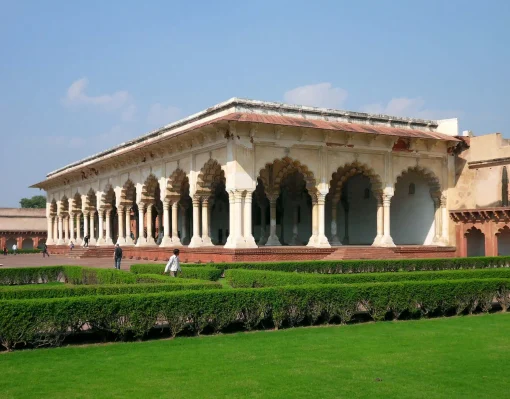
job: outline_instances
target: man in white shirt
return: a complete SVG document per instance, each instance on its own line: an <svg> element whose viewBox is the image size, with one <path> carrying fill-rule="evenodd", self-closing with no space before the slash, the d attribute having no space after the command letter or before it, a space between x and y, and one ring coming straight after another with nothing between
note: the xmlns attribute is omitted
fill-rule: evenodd
<svg viewBox="0 0 510 399"><path fill-rule="evenodd" d="M12 249L14 255L18 254L17 253L17 245L15 244L13 244Z"/></svg>
<svg viewBox="0 0 510 399"><path fill-rule="evenodd" d="M177 273L181 270L179 256L179 249L174 249L173 254L166 265L165 270L163 274L166 274L169 270L170 272L170 276L173 277L177 277Z"/></svg>

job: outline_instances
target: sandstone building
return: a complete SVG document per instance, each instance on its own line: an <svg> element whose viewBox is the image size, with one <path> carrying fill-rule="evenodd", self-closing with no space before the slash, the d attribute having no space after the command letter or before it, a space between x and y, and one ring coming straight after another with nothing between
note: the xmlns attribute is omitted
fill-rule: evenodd
<svg viewBox="0 0 510 399"><path fill-rule="evenodd" d="M411 245L442 251L455 245L455 228L448 211L461 195L456 193L456 151L465 142L458 138L457 120L424 120L248 100L234 98L133 140L50 173L45 180L33 185L47 192L47 222L48 244L58 246L73 242L80 244L85 234L91 236L91 245L108 246L117 242L127 248L147 249L184 246L197 251L212 247L236 250L288 246L329 250L333 247L362 246L389 248Z"/></svg>
<svg viewBox="0 0 510 399"><path fill-rule="evenodd" d="M6 208L0 208L0 247L1 251L5 247L10 250L15 243L19 249L33 249L45 242L47 231L46 211L42 209Z"/></svg>

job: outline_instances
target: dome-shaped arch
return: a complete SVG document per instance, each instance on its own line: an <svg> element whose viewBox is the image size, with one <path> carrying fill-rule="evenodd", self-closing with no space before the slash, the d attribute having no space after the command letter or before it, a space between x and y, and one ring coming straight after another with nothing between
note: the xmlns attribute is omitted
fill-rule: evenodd
<svg viewBox="0 0 510 399"><path fill-rule="evenodd" d="M91 188L90 188L87 194L86 201L86 205L89 209L90 210L95 210L97 205L97 198L95 190L94 190Z"/></svg>
<svg viewBox="0 0 510 399"><path fill-rule="evenodd" d="M204 165L201 169L197 179L197 194L205 194L212 193L215 189L217 185L221 183L225 184L226 181L225 174L219 163L213 159L209 159Z"/></svg>
<svg viewBox="0 0 510 399"><path fill-rule="evenodd" d="M441 184L439 179L434 172L427 168L416 165L418 166L409 167L401 171L401 173L396 177L395 181L395 185L404 178L406 174L411 173L415 173L423 178L428 184L430 193L432 198L441 198Z"/></svg>
<svg viewBox="0 0 510 399"><path fill-rule="evenodd" d="M136 201L136 188L134 184L131 179L127 179L125 183L123 185L121 191L121 202L124 204L131 204Z"/></svg>
<svg viewBox="0 0 510 399"><path fill-rule="evenodd" d="M60 201L61 205L60 212L63 213L67 213L69 210L69 201L67 196L65 194L61 199Z"/></svg>
<svg viewBox="0 0 510 399"><path fill-rule="evenodd" d="M82 209L82 198L79 192L78 191L74 194L73 199L73 211L81 211Z"/></svg>
<svg viewBox="0 0 510 399"><path fill-rule="evenodd" d="M153 201L156 199L156 192L159 187L159 183L155 175L151 173L146 179L142 187L142 201L148 202Z"/></svg>
<svg viewBox="0 0 510 399"><path fill-rule="evenodd" d="M55 199L52 199L51 203L50 204L50 216L55 216L57 213L57 203Z"/></svg>
<svg viewBox="0 0 510 399"><path fill-rule="evenodd" d="M182 194L186 187L189 187L189 180L187 175L182 169L178 168L172 174L168 180L166 198L178 197Z"/></svg>
<svg viewBox="0 0 510 399"><path fill-rule="evenodd" d="M374 169L363 163L356 161L354 161L339 167L332 175L330 182L330 186L329 195L332 201L339 201L341 196L342 189L345 183L352 177L358 175L366 176L370 181L372 193L373 192L381 196L382 192L382 181L379 175L375 171Z"/></svg>
<svg viewBox="0 0 510 399"><path fill-rule="evenodd" d="M101 199L102 206L106 208L110 208L114 206L115 206L115 199L116 197L115 192L112 185L111 184L107 184L104 189Z"/></svg>

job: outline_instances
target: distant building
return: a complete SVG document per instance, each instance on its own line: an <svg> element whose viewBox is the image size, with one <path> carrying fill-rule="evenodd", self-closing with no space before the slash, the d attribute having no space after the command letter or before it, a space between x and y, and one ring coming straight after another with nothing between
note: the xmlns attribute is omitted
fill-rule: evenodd
<svg viewBox="0 0 510 399"><path fill-rule="evenodd" d="M32 249L45 242L47 235L46 209L3 208L0 208L0 247L3 249L5 245L10 250L15 243L19 249Z"/></svg>
<svg viewBox="0 0 510 399"><path fill-rule="evenodd" d="M456 179L455 189L451 191L450 206L450 216L456 224L456 237L457 255L462 256L485 256L510 255L510 216L509 193L510 153L510 140L504 139L500 133L496 133L475 137L463 137L464 143L460 148L456 158Z"/></svg>

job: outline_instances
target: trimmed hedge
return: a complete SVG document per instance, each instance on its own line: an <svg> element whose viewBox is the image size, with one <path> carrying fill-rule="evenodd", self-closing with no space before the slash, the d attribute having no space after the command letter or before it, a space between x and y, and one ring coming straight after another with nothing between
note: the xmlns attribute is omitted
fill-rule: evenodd
<svg viewBox="0 0 510 399"><path fill-rule="evenodd" d="M142 337L155 327L168 326L172 337L186 329L199 334L206 328L218 332L232 325L243 325L246 330L270 324L277 328L296 325L335 321L348 322L357 312L366 312L375 320L382 320L389 314L398 319L405 311L419 316L456 313L491 310L493 298L498 301L505 311L508 307L510 288L510 279L486 279L480 280L424 281L338 285L311 285L258 289L180 291L151 294L20 300L0 300L0 344L8 350L15 349L17 344L28 344L35 347L60 344L66 336L79 333L86 327L87 331L99 331L123 337L130 333L136 337Z"/></svg>
<svg viewBox="0 0 510 399"><path fill-rule="evenodd" d="M501 269L482 269L460 270L428 271L391 273L367 273L345 274L334 274L326 275L268 271L235 269L225 271L225 277L230 285L235 288L254 288L293 285L312 284L344 284L378 282L415 281L446 280L477 279L498 278L510 278L510 269Z"/></svg>
<svg viewBox="0 0 510 399"><path fill-rule="evenodd" d="M222 270L235 269L245 269L277 271L308 273L335 274L378 272L421 271L455 270L462 269L477 269L510 267L510 256L504 256L500 257L480 257L458 258L422 259L374 260L316 261L294 261L272 262L244 262L222 263L210 263L206 266L218 268ZM198 267L197 263L189 266Z"/></svg>
<svg viewBox="0 0 510 399"><path fill-rule="evenodd" d="M16 254L28 254L41 253L42 251L41 249L37 248L33 249L17 249ZM14 254L14 253L11 248L8 250L8 254Z"/></svg>
<svg viewBox="0 0 510 399"><path fill-rule="evenodd" d="M106 285L82 285L76 286L56 285L52 286L40 285L16 286L0 287L0 300L16 299L55 298L83 296L106 295L136 294L186 290L195 290L218 289L222 288L221 284L214 282L205 282L201 283L196 281L190 283L185 280L181 283L174 283L175 279L167 278L171 282L153 284L128 284Z"/></svg>
<svg viewBox="0 0 510 399"><path fill-rule="evenodd" d="M199 266L194 264L191 266L181 266L182 272L178 274L178 278L197 279L205 280L216 281L220 278L222 274L222 270L214 267L208 266ZM152 274L163 274L166 264L134 264L130 266L130 272L136 274L143 274L147 273Z"/></svg>

